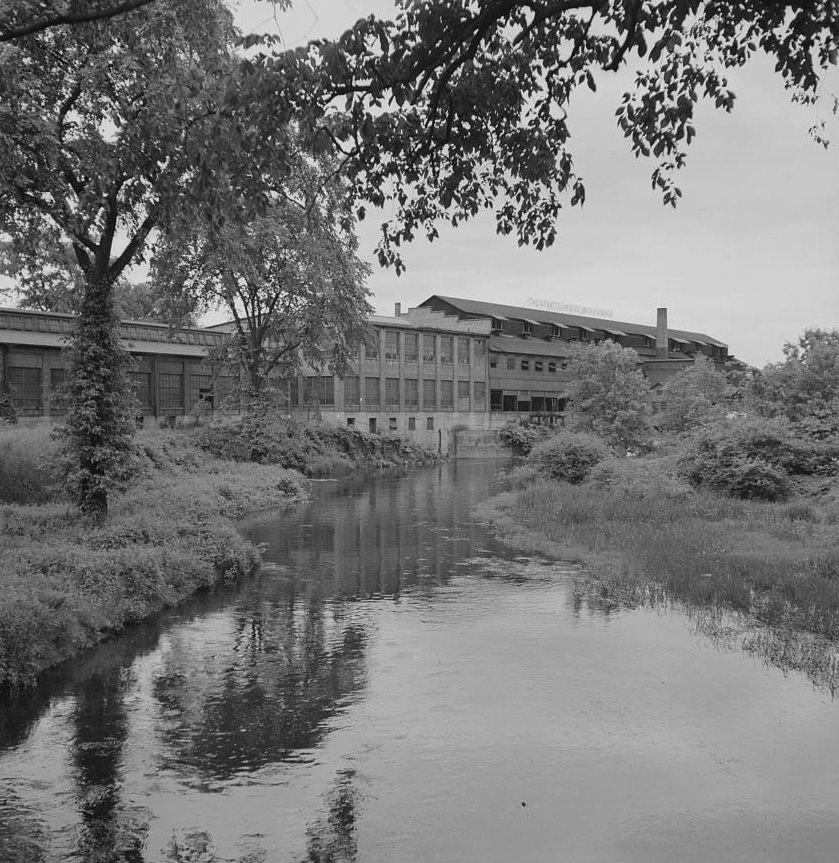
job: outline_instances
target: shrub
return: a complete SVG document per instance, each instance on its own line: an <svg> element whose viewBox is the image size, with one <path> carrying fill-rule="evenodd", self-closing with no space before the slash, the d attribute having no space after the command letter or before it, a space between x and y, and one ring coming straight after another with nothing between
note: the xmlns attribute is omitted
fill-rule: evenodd
<svg viewBox="0 0 839 863"><path fill-rule="evenodd" d="M537 444L553 435L556 431L553 426L519 421L509 423L498 430L498 437L501 442L511 447L514 454L524 456L529 455L533 447Z"/></svg>
<svg viewBox="0 0 839 863"><path fill-rule="evenodd" d="M605 443L595 436L583 433L561 431L533 447L529 458L541 468L543 474L555 479L563 480L572 484L580 483L594 466L608 457L611 453Z"/></svg>
<svg viewBox="0 0 839 863"><path fill-rule="evenodd" d="M5 425L12 425L17 423L17 414L13 403L8 392L0 391L0 426Z"/></svg>

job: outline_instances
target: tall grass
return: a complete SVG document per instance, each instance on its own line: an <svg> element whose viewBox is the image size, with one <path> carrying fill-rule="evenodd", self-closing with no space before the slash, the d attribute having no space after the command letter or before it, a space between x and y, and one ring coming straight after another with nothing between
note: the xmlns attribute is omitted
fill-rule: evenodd
<svg viewBox="0 0 839 863"><path fill-rule="evenodd" d="M839 532L831 506L820 509L816 503L777 505L719 497L702 491L686 496L629 496L590 483L579 487L538 478L522 489L484 504L480 511L511 543L582 561L603 589L636 597L648 594L651 586L690 605L725 608L751 615L771 625L788 627L839 640Z"/></svg>
<svg viewBox="0 0 839 863"><path fill-rule="evenodd" d="M0 503L43 503L53 498L58 494L55 459L56 445L51 436L51 428L47 426L26 427L0 424Z"/></svg>
<svg viewBox="0 0 839 863"><path fill-rule="evenodd" d="M140 483L115 501L107 522L97 525L85 521L65 502L54 500L40 504L0 506L0 685L15 687L31 683L39 671L76 653L149 614L202 589L246 575L259 564L258 550L239 535L233 522L245 513L291 500L304 494L304 482L299 474L279 467L222 462L193 447L189 437L174 431L138 435L144 470Z"/></svg>

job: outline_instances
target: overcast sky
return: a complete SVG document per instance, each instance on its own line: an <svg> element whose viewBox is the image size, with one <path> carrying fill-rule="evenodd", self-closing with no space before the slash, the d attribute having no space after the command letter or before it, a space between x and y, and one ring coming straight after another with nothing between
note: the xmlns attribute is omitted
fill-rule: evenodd
<svg viewBox="0 0 839 863"><path fill-rule="evenodd" d="M395 301L412 307L434 293L527 305L530 298L611 310L615 319L654 324L657 306L668 306L671 327L705 332L727 343L734 354L757 366L780 359L783 342L795 339L807 327L839 328L839 124L829 113L828 99L817 109L791 105L770 63L762 58L729 79L739 99L731 116L703 105L697 120L697 133L679 182L685 195L678 209L665 208L650 187L651 162L634 158L614 119L623 83L615 75L598 78L599 91L573 102L570 117L576 167L588 186L586 205L565 211L556 245L545 253L517 246L514 239L496 236L491 215L456 229L441 228L441 238L432 244L419 239L403 253L408 270L400 277L376 266L369 284L378 313L391 315ZM291 12L273 14L269 4L242 0L238 17L243 29L279 32L289 48L317 37L335 35L369 12L387 15L394 8L390 0L297 0ZM827 152L809 138L806 130L819 118L830 118L834 144ZM380 217L372 216L360 228L362 253L372 261Z"/></svg>

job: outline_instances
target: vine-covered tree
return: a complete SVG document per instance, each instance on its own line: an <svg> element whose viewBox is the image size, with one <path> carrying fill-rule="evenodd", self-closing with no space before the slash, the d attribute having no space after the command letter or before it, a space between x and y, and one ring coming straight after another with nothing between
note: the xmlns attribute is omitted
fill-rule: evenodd
<svg viewBox="0 0 839 863"><path fill-rule="evenodd" d="M394 21L364 18L338 39L317 42L291 52L266 53L256 62L263 73L256 91L257 111L268 118L293 99L306 106L311 130L333 140L355 172L356 194L377 206L391 198L396 204L395 217L383 230L379 259L400 267L399 245L419 234L435 237L439 219L455 224L493 208L498 231L541 248L554 242L561 206L584 203L584 181L575 172L571 136L573 103L580 89L596 89L601 79L632 63L638 72L616 109L617 123L636 154L654 159L652 181L666 203L675 206L680 195L673 174L686 163L686 148L696 134L695 111L701 99L730 112L735 100L724 73L761 52L770 57L796 102L816 99L825 68L836 61L839 38L839 7L834 0L475 0L400 0Z"/></svg>
<svg viewBox="0 0 839 863"><path fill-rule="evenodd" d="M179 228L167 237L156 256L153 277L162 293L170 299L173 316L221 310L231 317L231 337L215 358L244 378L246 405L252 407L264 397L271 378L285 379L301 370L304 361L339 374L347 369L348 361L368 333L366 318L371 312L366 285L369 268L359 257L346 181L334 175L334 165L326 157L315 158L299 150L299 135L290 128L285 138L283 159L288 172L281 182L266 178L257 184L269 190L258 214L242 201L239 188L217 186L211 205L203 199L197 207L182 209Z"/></svg>
<svg viewBox="0 0 839 863"><path fill-rule="evenodd" d="M141 258L150 233L162 222L194 170L194 152L208 146L208 128L202 123L216 111L207 84L228 69L229 47L233 33L231 14L219 0L165 0L101 21L49 28L0 45L0 231L8 237L11 261L55 263L53 251L65 242L83 285L79 305L80 317L71 352L71 402L66 421L68 479L83 512L99 516L106 512L109 491L120 486L129 476L133 419L125 373L126 357L117 336L113 289L126 269Z"/></svg>
<svg viewBox="0 0 839 863"><path fill-rule="evenodd" d="M567 373L570 380L567 424L570 430L592 432L614 446L627 449L636 447L648 441L650 430L649 383L641 372L638 353L608 340L600 344L577 343L570 346L567 364Z"/></svg>

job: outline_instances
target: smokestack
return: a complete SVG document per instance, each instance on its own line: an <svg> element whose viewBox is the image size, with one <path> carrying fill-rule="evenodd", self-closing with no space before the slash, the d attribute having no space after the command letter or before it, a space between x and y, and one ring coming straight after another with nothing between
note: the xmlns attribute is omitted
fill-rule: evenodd
<svg viewBox="0 0 839 863"><path fill-rule="evenodd" d="M667 313L667 308L657 308L657 315L656 346L656 359L668 359L668 336Z"/></svg>
<svg viewBox="0 0 839 863"><path fill-rule="evenodd" d="M401 303L396 301L395 306L395 317L400 317L401 315Z"/></svg>

